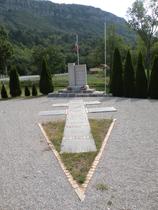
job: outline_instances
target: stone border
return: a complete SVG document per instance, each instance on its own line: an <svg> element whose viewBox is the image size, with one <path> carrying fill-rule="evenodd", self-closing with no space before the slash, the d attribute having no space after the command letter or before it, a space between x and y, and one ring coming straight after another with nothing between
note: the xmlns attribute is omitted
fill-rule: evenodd
<svg viewBox="0 0 158 210"><path fill-rule="evenodd" d="M64 172L64 173L68 179L68 180L72 186L78 196L81 201L83 201L85 197L84 192L79 186L75 180L73 178L69 171L67 170L62 161L59 154L52 143L49 139L45 131L40 123L38 123L39 126L49 146L53 152L60 165Z"/></svg>
<svg viewBox="0 0 158 210"><path fill-rule="evenodd" d="M86 189L87 188L90 181L93 175L100 160L106 145L111 133L115 123L116 119L113 119L113 120L110 126L103 142L99 152L95 158L95 160L94 160L90 169L87 175L86 180L84 184L82 186L84 190L85 193Z"/></svg>
<svg viewBox="0 0 158 210"><path fill-rule="evenodd" d="M40 123L38 123L39 127L45 138L47 142L47 143L53 152L60 165L72 187L75 191L81 202L83 202L85 198L85 194L86 188L87 188L90 181L95 171L100 159L105 148L107 142L109 138L115 123L116 119L113 119L113 120L106 135L99 152L92 164L92 165L87 175L86 180L80 187L78 184L73 178L69 171L67 170L62 161L59 154L52 143L49 139L43 127Z"/></svg>

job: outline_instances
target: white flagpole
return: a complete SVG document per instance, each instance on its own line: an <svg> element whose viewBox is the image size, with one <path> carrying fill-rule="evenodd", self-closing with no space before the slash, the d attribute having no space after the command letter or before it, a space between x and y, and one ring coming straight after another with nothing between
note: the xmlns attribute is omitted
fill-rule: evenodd
<svg viewBox="0 0 158 210"><path fill-rule="evenodd" d="M79 54L79 50L78 39L78 35L76 33L76 43L77 57L77 62L78 66L80 62Z"/></svg>
<svg viewBox="0 0 158 210"><path fill-rule="evenodd" d="M106 29L107 31L106 26L107 28L106 23L106 19L105 17L105 22L104 26L105 30L104 32L105 38L105 55L104 53L105 59L105 95L107 93L106 86L106 66L107 68L106 63L106 55L107 57L106 48L107 48L106 43L106 38L107 34L105 33L107 33Z"/></svg>

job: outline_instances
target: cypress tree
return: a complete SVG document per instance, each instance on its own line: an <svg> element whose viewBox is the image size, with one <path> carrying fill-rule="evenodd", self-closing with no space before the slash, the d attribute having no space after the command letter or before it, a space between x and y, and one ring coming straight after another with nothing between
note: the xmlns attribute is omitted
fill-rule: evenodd
<svg viewBox="0 0 158 210"><path fill-rule="evenodd" d="M33 83L32 88L32 96L37 96L38 92L37 94L37 90L36 87Z"/></svg>
<svg viewBox="0 0 158 210"><path fill-rule="evenodd" d="M54 89L52 81L52 77L50 72L47 66L47 63L44 57L42 63L42 68L40 76L40 80L39 84L40 92L43 94L47 94L54 91Z"/></svg>
<svg viewBox="0 0 158 210"><path fill-rule="evenodd" d="M25 96L30 96L30 91L28 87L26 85L25 87Z"/></svg>
<svg viewBox="0 0 158 210"><path fill-rule="evenodd" d="M137 66L136 75L136 87L135 91L136 91L135 93L136 97L141 98L147 98L147 91L148 87L147 78L145 72L145 68L144 68L142 55L143 54L139 53Z"/></svg>
<svg viewBox="0 0 158 210"><path fill-rule="evenodd" d="M113 96L117 96L119 97L123 96L123 87L122 70L122 63L120 53L118 48L116 48L114 52L113 63L112 73L111 78L111 91L113 95Z"/></svg>
<svg viewBox="0 0 158 210"><path fill-rule="evenodd" d="M124 84L124 96L127 97L134 97L135 89L135 79L133 66L130 52L128 50L125 63L124 74L124 80L123 78Z"/></svg>
<svg viewBox="0 0 158 210"><path fill-rule="evenodd" d="M16 67L15 66L11 68L10 75L9 87L10 89L10 94L12 97L16 97L21 95L21 90L19 78Z"/></svg>
<svg viewBox="0 0 158 210"><path fill-rule="evenodd" d="M1 98L6 99L8 98L8 95L5 87L3 83L2 85L1 94Z"/></svg>
<svg viewBox="0 0 158 210"><path fill-rule="evenodd" d="M151 74L150 79L149 90L149 94L150 98L154 99L158 99L158 56L156 56L154 60L154 61Z"/></svg>

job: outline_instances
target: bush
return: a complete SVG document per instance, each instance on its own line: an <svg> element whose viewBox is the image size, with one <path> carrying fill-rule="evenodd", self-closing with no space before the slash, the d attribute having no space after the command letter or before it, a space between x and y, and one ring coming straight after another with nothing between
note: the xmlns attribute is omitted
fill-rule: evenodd
<svg viewBox="0 0 158 210"><path fill-rule="evenodd" d="M149 90L149 94L150 98L154 99L158 99L158 56L156 56L154 60L154 64L153 65L150 79Z"/></svg>
<svg viewBox="0 0 158 210"><path fill-rule="evenodd" d="M135 91L136 91L135 93L137 94L135 94L137 98L147 98L147 93L148 87L147 78L145 72L145 68L144 68L142 55L143 54L139 53L137 66L136 75L136 87Z"/></svg>
<svg viewBox="0 0 158 210"><path fill-rule="evenodd" d="M54 89L52 81L52 77L50 72L47 66L47 64L45 58L43 58L42 64L42 68L40 76L40 80L39 84L40 92L43 94L47 94L54 91Z"/></svg>
<svg viewBox="0 0 158 210"><path fill-rule="evenodd" d="M28 87L26 85L25 88L25 95L26 97L30 96L30 91Z"/></svg>
<svg viewBox="0 0 158 210"><path fill-rule="evenodd" d="M8 98L8 95L5 87L3 83L2 85L1 92L1 98L6 99Z"/></svg>
<svg viewBox="0 0 158 210"><path fill-rule="evenodd" d="M33 83L32 88L32 96L37 96L38 95L37 90L35 85Z"/></svg>
<svg viewBox="0 0 158 210"><path fill-rule="evenodd" d="M111 83L111 91L113 95L113 96L117 96L121 97L123 94L123 86L122 71L122 63L120 53L118 48L116 48L114 53L113 66L112 70Z"/></svg>
<svg viewBox="0 0 158 210"><path fill-rule="evenodd" d="M124 84L124 96L127 97L134 97L135 91L135 79L133 66L130 52L128 51L126 58L125 64L124 75L124 80L123 78Z"/></svg>
<svg viewBox="0 0 158 210"><path fill-rule="evenodd" d="M10 72L10 80L9 82L10 94L12 97L16 97L21 95L21 90L19 78L17 71L15 66L13 67L12 68Z"/></svg>

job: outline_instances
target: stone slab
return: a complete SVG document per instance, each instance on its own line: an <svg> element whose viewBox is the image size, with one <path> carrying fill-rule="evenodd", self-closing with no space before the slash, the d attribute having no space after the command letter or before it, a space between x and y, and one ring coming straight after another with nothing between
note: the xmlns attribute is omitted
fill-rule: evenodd
<svg viewBox="0 0 158 210"><path fill-rule="evenodd" d="M87 102L84 102L84 105L97 105L101 103L100 101L91 101ZM56 107L67 107L70 105L67 103L62 103L60 104L54 104L51 106Z"/></svg>
<svg viewBox="0 0 158 210"><path fill-rule="evenodd" d="M106 112L113 112L118 111L113 107L102 107L98 108L87 108L88 113L93 113Z"/></svg>
<svg viewBox="0 0 158 210"><path fill-rule="evenodd" d="M53 110L49 111L43 111L39 112L40 117L41 116L45 116L58 115L66 115L67 111L68 110Z"/></svg>
<svg viewBox="0 0 158 210"><path fill-rule="evenodd" d="M73 100L69 102L69 107L67 111L66 125L65 126L64 132L64 136L62 140L61 149L61 153L78 153L85 152L96 151L96 146L94 140L92 136L90 127L86 110L83 100Z"/></svg>
<svg viewBox="0 0 158 210"><path fill-rule="evenodd" d="M76 88L80 90L80 88L86 85L87 85L87 69L85 64L79 65L75 65L75 63L69 63L68 66L69 83L69 87L70 87L75 90Z"/></svg>
<svg viewBox="0 0 158 210"><path fill-rule="evenodd" d="M100 101L91 101L87 102L84 102L85 105L97 105L101 103Z"/></svg>
<svg viewBox="0 0 158 210"><path fill-rule="evenodd" d="M73 97L105 97L109 95L107 95L103 92L99 91L101 92L97 91L96 93L96 91L92 93L57 93L59 92L49 93L48 96L49 98L54 97L61 98L63 98L68 97L66 98Z"/></svg>
<svg viewBox="0 0 158 210"><path fill-rule="evenodd" d="M68 103L65 103L61 104L54 104L51 106L56 107L68 107Z"/></svg>

